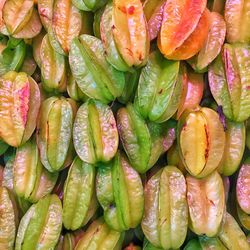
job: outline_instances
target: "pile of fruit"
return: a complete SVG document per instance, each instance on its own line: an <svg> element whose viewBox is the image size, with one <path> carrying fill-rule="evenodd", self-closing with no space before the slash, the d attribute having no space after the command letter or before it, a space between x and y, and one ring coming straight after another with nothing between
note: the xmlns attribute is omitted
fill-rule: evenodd
<svg viewBox="0 0 250 250"><path fill-rule="evenodd" d="M178 250L250 250L250 0L138 0L0 0L0 250Z"/></svg>

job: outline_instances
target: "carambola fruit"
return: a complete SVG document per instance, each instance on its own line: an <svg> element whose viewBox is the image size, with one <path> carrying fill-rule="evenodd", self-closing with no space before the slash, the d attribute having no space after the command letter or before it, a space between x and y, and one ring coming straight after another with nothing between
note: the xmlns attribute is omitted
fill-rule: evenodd
<svg viewBox="0 0 250 250"><path fill-rule="evenodd" d="M98 200L104 210L104 219L109 227L115 230L120 231L124 231L130 228L134 228L138 226L141 221L143 215L144 201L143 188L141 179L139 174L131 167L127 158L122 152L118 152L112 162L105 164L100 164L98 167L96 183L96 192Z"/></svg>
<svg viewBox="0 0 250 250"><path fill-rule="evenodd" d="M36 82L29 76L23 72L18 73L13 71L11 71L6 74L0 78L0 137L11 146L17 147L25 143L31 136L35 129L36 125L36 118L37 118L40 105L40 91L38 86Z"/></svg>
<svg viewBox="0 0 250 250"><path fill-rule="evenodd" d="M160 170L149 179L145 186L144 194L145 196L145 210L142 222L142 229L146 237L154 246L163 248L164 249L177 249L182 245L186 237L188 222L188 208L186 194L186 185L185 178L179 169L173 166L166 166Z"/></svg>

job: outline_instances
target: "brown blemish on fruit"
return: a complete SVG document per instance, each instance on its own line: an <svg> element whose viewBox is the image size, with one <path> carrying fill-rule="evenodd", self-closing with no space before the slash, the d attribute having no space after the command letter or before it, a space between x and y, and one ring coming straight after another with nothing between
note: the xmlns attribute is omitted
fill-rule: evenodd
<svg viewBox="0 0 250 250"><path fill-rule="evenodd" d="M215 206L215 202L214 204L213 200L209 199L208 200L211 205Z"/></svg>
<svg viewBox="0 0 250 250"><path fill-rule="evenodd" d="M163 90L164 89L160 89L160 92L159 90L158 94L162 94Z"/></svg>
<svg viewBox="0 0 250 250"><path fill-rule="evenodd" d="M142 61L143 61L143 58L141 52L139 55L139 60Z"/></svg>
<svg viewBox="0 0 250 250"><path fill-rule="evenodd" d="M127 48L126 49L130 55L131 56L133 56L133 51L131 49Z"/></svg>
<svg viewBox="0 0 250 250"><path fill-rule="evenodd" d="M127 13L126 8L125 6L119 6L118 9L125 14Z"/></svg>
<svg viewBox="0 0 250 250"><path fill-rule="evenodd" d="M48 19L48 17L46 13L46 9L45 8L41 8L40 10L39 8L39 12L40 16L41 16Z"/></svg>
<svg viewBox="0 0 250 250"><path fill-rule="evenodd" d="M204 127L206 135L206 142L205 157L206 162L207 161L209 154L209 136L208 132L207 125L204 125Z"/></svg>

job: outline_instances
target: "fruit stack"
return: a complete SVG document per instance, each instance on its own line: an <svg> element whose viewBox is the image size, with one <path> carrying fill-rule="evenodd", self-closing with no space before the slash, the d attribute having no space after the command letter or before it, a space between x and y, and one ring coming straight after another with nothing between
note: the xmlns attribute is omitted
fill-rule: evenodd
<svg viewBox="0 0 250 250"><path fill-rule="evenodd" d="M250 250L250 0L105 0L0 0L0 250L178 250Z"/></svg>

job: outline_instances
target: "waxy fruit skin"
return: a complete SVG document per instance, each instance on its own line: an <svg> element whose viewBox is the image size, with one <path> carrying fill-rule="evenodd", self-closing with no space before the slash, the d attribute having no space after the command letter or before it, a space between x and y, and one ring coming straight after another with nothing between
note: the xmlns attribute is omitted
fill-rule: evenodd
<svg viewBox="0 0 250 250"><path fill-rule="evenodd" d="M226 120L226 132L225 130L226 137L225 146L223 156L221 161L218 167L218 171L225 176L229 176L235 173L239 167L244 153L245 148L246 132L245 126L243 122L239 123L233 122L229 120Z"/></svg>
<svg viewBox="0 0 250 250"><path fill-rule="evenodd" d="M224 150L225 144L225 134L223 126L219 118L219 116L214 110L204 107L197 107L196 109L186 110L182 115L178 123L177 134L177 139L180 157L188 172L192 175L199 178L205 177L214 171L218 166L222 158ZM190 147L190 144L194 146Z"/></svg>
<svg viewBox="0 0 250 250"><path fill-rule="evenodd" d="M24 61L26 51L26 47L25 43L21 39L21 41L11 38L7 41L0 44L1 48L0 61L0 76L4 75L10 71L19 71Z"/></svg>
<svg viewBox="0 0 250 250"><path fill-rule="evenodd" d="M134 102L136 107L139 112L144 118L147 118L151 121L159 123L163 122L169 119L174 115L178 108L181 96L182 88L182 81L180 71L180 62L176 61L170 61L164 58L158 51L154 51L156 52L151 53L148 61L146 66L142 70L139 80L138 88Z"/></svg>
<svg viewBox="0 0 250 250"><path fill-rule="evenodd" d="M186 197L186 184L185 179L180 170L172 166L166 166L160 170L149 179L145 186L144 192L145 198L145 209L143 219L141 225L146 238L156 247L161 247L164 249L175 249L180 247L183 243L186 237L188 222L188 209Z"/></svg>
<svg viewBox="0 0 250 250"><path fill-rule="evenodd" d="M113 23L112 28L112 33L114 37L115 44L122 58L129 67L135 66L136 67L141 67L145 65L148 59L149 52L150 46L150 42L147 24L146 19L144 15L143 8L142 4L140 0L125 0L127 1L119 0L114 0L113 2L112 19Z"/></svg>
<svg viewBox="0 0 250 250"><path fill-rule="evenodd" d="M81 36L78 38L74 38L71 44L71 47L69 53L69 62L72 73L79 87L83 93L90 97L101 101L104 103L108 103L112 101L117 97L121 95L124 87L125 82L125 78L124 73L117 70L111 65L106 61L104 48L101 41L97 38L86 34Z"/></svg>
<svg viewBox="0 0 250 250"><path fill-rule="evenodd" d="M239 122L245 121L250 115L250 49L249 45L245 44L224 44L222 51L219 55L209 67L209 73L208 71L210 89L214 98L219 106L222 106L223 112L227 118L234 121Z"/></svg>
<svg viewBox="0 0 250 250"><path fill-rule="evenodd" d="M11 71L4 75L0 79L0 137L7 143L11 146L17 147L25 143L31 136L35 129L36 125L36 118L37 118L40 105L40 93L39 88L36 82L29 76L23 72L18 73L13 71Z"/></svg>
<svg viewBox="0 0 250 250"><path fill-rule="evenodd" d="M249 244L246 237L244 233L239 226L233 216L226 212L223 221L223 225L218 235L219 238L226 248L227 249L232 249L249 250Z"/></svg>
<svg viewBox="0 0 250 250"><path fill-rule="evenodd" d="M60 199L54 194L48 195L38 201L38 203L32 205L26 213L22 218L20 222L16 238L15 245L15 250L22 250L39 249L43 250L54 249L60 236L60 234L62 227L62 205Z"/></svg>
<svg viewBox="0 0 250 250"><path fill-rule="evenodd" d="M18 214L18 218L20 218L24 215L31 205L31 203L23 198L18 196L15 192L14 187L14 178L13 171L14 157L12 156L8 159L4 168L3 175L2 185L0 186L6 187L14 196L14 198L16 202L16 211Z"/></svg>
<svg viewBox="0 0 250 250"><path fill-rule="evenodd" d="M185 110L186 109L190 109L195 108L199 105L201 101L203 96L204 86L204 82L203 75L201 74L195 73L188 69L188 68L184 66L181 68L182 80L182 91L180 100L177 113L175 118L179 119L181 115Z"/></svg>
<svg viewBox="0 0 250 250"><path fill-rule="evenodd" d="M67 77L66 66L67 68L66 58L62 55L55 51L50 42L49 37L48 35L45 35L40 46L41 68L42 85L45 90L49 92L63 92L66 90L67 82Z"/></svg>
<svg viewBox="0 0 250 250"><path fill-rule="evenodd" d="M38 10L40 17L42 23L45 29L48 33L48 35L51 45L59 54L63 55L67 55L69 51L71 43L73 39L81 34L82 30L85 26L84 22L85 20L86 13L81 12L80 10L73 5L72 1L62 0L38 0Z"/></svg>
<svg viewBox="0 0 250 250"><path fill-rule="evenodd" d="M78 86L75 79L74 78L70 72L68 79L67 77L68 80L67 85L67 92L71 99L76 100L74 101L79 101L80 103L80 101L84 102L87 101L88 97L88 96L85 95Z"/></svg>
<svg viewBox="0 0 250 250"><path fill-rule="evenodd" d="M240 169L239 172L239 174L237 178L236 190L237 200L240 207L245 213L250 214L250 202L249 198L250 194L250 164L243 164Z"/></svg>
<svg viewBox="0 0 250 250"><path fill-rule="evenodd" d="M55 172L60 170L70 165L74 157L74 154L72 138L73 123L76 113L77 108L77 104L71 99L62 97L51 97L42 102L39 117L37 133L37 143L39 150L40 158L42 163L45 168L51 172Z"/></svg>
<svg viewBox="0 0 250 250"><path fill-rule="evenodd" d="M2 10L3 26L1 27L1 31L5 30L6 35L11 35L16 38L21 38L25 39L32 38L39 34L42 28L42 24L41 24L37 10L34 7L34 2L31 0L6 0Z"/></svg>
<svg viewBox="0 0 250 250"><path fill-rule="evenodd" d="M128 72L126 72L125 75L125 85L122 94L117 98L120 103L125 104L126 104L133 101L134 100L138 85L141 72L141 70L139 69Z"/></svg>
<svg viewBox="0 0 250 250"><path fill-rule="evenodd" d="M144 14L147 20L148 25L148 29L150 38L150 41L154 40L157 37L160 30L163 18L163 12L166 1L164 0L146 0L143 5Z"/></svg>
<svg viewBox="0 0 250 250"><path fill-rule="evenodd" d="M207 70L207 66L217 57L221 50L225 39L226 33L226 24L223 17L219 13L215 12L211 12L210 15L210 22L208 35L205 42L202 47L198 54L193 57L188 61L194 69L196 71L202 71Z"/></svg>
<svg viewBox="0 0 250 250"><path fill-rule="evenodd" d="M114 25L113 12L113 3L110 1L106 6L100 20L100 33L103 46L105 50L106 58L107 61L114 67L118 70L123 71L128 71L130 68L127 64L123 59L121 55L115 42L114 37L112 30L112 26Z"/></svg>
<svg viewBox="0 0 250 250"><path fill-rule="evenodd" d="M17 230L18 224L18 218L17 209L14 197L13 196L8 188L1 186L0 187L0 215L1 213L0 220L0 249L9 250L15 249L14 248L15 238Z"/></svg>
<svg viewBox="0 0 250 250"><path fill-rule="evenodd" d="M186 177L187 187L187 198L189 213L189 226L192 231L198 235L205 235L209 237L213 237L217 235L222 225L222 221L225 209L225 196L223 182L221 176L215 170L213 173L206 177L202 179L197 179L189 175Z"/></svg>
<svg viewBox="0 0 250 250"><path fill-rule="evenodd" d="M81 11L74 6L71 1L65 0L54 0L53 8L52 23L52 28L56 39L63 50L66 54L69 52L70 46L74 38L79 36L81 31L82 23L82 15Z"/></svg>
<svg viewBox="0 0 250 250"><path fill-rule="evenodd" d="M120 250L122 246L122 242L124 238L124 231L123 233L116 231L113 230L108 227L103 218L100 218L96 220L91 224L83 235L78 242L74 250L91 250L95 249L112 250Z"/></svg>
<svg viewBox="0 0 250 250"><path fill-rule="evenodd" d="M30 201L30 202L35 203L48 194L51 193L56 183L58 175L57 173L51 173L43 167L39 157L39 152L35 141L36 140L32 139L23 145L17 148L17 149L13 165L13 184L15 193L20 197Z"/></svg>
<svg viewBox="0 0 250 250"><path fill-rule="evenodd" d="M87 224L96 211L97 207L98 207L97 202L95 195L95 166L89 164L81 161L77 156L70 167L66 181L65 180L63 199L63 224L66 229L71 230L75 230Z"/></svg>
<svg viewBox="0 0 250 250"><path fill-rule="evenodd" d="M159 124L151 122L146 123L146 122L138 113L132 104L129 103L126 107L120 108L117 113L117 125L121 142L126 153L133 168L134 168L140 173L144 173L154 165L162 154L168 150L172 144L175 138L175 124L170 121L166 123Z"/></svg>
<svg viewBox="0 0 250 250"><path fill-rule="evenodd" d="M158 36L158 46L162 54L167 58L177 60L183 60L188 59L196 54L201 48L207 36L209 27L209 13L206 9L206 0L187 0L183 1L177 0L166 1L163 11L163 18L160 32Z"/></svg>
<svg viewBox="0 0 250 250"><path fill-rule="evenodd" d="M73 130L73 137L74 145L76 152L82 161L92 164L99 162L107 162L111 160L115 155L117 151L119 141L115 118L111 109L109 106L93 99L90 99L86 102L78 109L74 123Z"/></svg>
<svg viewBox="0 0 250 250"><path fill-rule="evenodd" d="M137 227L140 223L143 215L144 205L144 199L142 182L139 174L131 167L125 154L118 152L112 162L105 164L100 164L98 167L96 182L96 190L97 198L104 210L104 219L108 226L113 229L119 231L124 231L133 228Z"/></svg>
<svg viewBox="0 0 250 250"><path fill-rule="evenodd" d="M249 27L250 23L250 17L249 19L250 9L249 0L228 0L226 1L225 2L225 7L224 14L226 23L227 33L226 39L228 43L235 43L239 42L244 43L249 43L250 41Z"/></svg>
<svg viewBox="0 0 250 250"><path fill-rule="evenodd" d="M195 29L191 35L186 39L180 47L175 49L171 54L167 55L165 55L165 57L171 60L186 60L192 57L200 51L206 41L207 35L208 37L210 18L210 12L206 9L205 9ZM160 42L158 46L162 53L165 54L162 50Z"/></svg>

